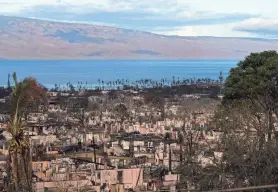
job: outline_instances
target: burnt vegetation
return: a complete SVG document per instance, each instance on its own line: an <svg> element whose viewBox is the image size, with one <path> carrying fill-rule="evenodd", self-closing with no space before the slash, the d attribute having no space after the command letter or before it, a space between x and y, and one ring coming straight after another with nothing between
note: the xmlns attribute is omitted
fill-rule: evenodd
<svg viewBox="0 0 278 192"><path fill-rule="evenodd" d="M99 85L94 89L87 83L78 82L76 87L69 83L65 89L58 85L52 90L48 90L47 110L42 105L45 100L32 92L34 88L45 94L44 89L32 79L25 79L25 82L17 82L14 74L16 89L11 89L11 85L6 88L0 89L2 100L1 113L6 114L5 110L9 111L8 115L14 119L7 127L14 136L10 142L12 147L9 153L13 160L8 181L13 184L15 190L19 190L22 184L28 189L30 188L31 173L26 169L23 176L19 173L21 167L28 168L30 163L30 156L34 159L38 160L47 158L51 159L50 155L45 155L46 148L56 148L61 155L83 152L92 152L92 158L84 161L93 163L98 166L107 166L111 168L116 168L107 157L129 158L133 159L127 165L119 164L120 168L132 167L143 168L147 179L162 183L167 175L178 175L175 185L178 190L192 189L202 191L276 184L278 179L278 80L278 54L274 51L267 51L259 53L251 53L232 70L226 81L220 72L218 81L208 79L181 79L173 77L171 81L164 79L156 81L150 79L133 82L126 80L119 80L106 82L99 80ZM48 133L57 136L61 142L66 142L69 135L75 138L79 135L87 135L90 131L94 134L101 134L105 139L109 138L109 142L97 143L94 136L90 139L90 144L82 143L80 139L70 146L52 146L34 145L31 156L27 138L24 136L21 122L25 122L29 127L28 120L30 114L39 112L46 114L47 118L36 125L40 130L40 123L44 123ZM26 101L19 106L19 116L9 107L5 108L7 101L17 101L17 92L24 91L23 83L30 86ZM105 157L99 164L96 160L97 155ZM150 155L136 157L139 152ZM75 161L82 161L76 156ZM3 123L8 120L2 118ZM139 127L138 131L133 129Z"/></svg>

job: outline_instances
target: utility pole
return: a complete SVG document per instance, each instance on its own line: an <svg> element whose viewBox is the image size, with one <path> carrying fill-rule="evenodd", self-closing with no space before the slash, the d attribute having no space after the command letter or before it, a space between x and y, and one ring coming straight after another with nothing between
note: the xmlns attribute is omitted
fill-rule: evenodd
<svg viewBox="0 0 278 192"><path fill-rule="evenodd" d="M97 170L98 170L98 166L96 160L96 148L95 150L96 146L94 136L93 134L93 144L94 148L93 146L94 157L94 161L96 169Z"/></svg>
<svg viewBox="0 0 278 192"><path fill-rule="evenodd" d="M134 137L135 136L131 135L129 137L129 154L132 159L134 155Z"/></svg>
<svg viewBox="0 0 278 192"><path fill-rule="evenodd" d="M169 142L169 170L170 174L172 170L172 160L171 147Z"/></svg>

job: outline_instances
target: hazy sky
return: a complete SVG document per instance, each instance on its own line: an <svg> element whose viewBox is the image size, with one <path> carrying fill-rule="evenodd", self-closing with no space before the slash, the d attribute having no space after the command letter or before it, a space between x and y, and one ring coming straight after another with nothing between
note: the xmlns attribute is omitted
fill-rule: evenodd
<svg viewBox="0 0 278 192"><path fill-rule="evenodd" d="M58 21L89 23L110 26L147 31L162 34L189 36L215 36L238 37L253 37L278 38L278 0L0 0L0 14L5 15L20 16L36 18L40 18Z"/></svg>

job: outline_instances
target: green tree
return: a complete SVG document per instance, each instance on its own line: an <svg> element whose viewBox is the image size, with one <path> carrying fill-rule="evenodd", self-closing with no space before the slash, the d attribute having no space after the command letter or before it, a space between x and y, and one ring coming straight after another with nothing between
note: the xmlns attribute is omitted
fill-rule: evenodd
<svg viewBox="0 0 278 192"><path fill-rule="evenodd" d="M263 112L268 120L268 140L271 140L271 134L273 130L273 114L275 114L278 118L278 55L276 51L266 51L259 53L252 53L248 56L242 61L238 63L237 67L233 68L230 72L225 84L224 93L224 104L232 100L246 100L251 102L255 107L262 108Z"/></svg>

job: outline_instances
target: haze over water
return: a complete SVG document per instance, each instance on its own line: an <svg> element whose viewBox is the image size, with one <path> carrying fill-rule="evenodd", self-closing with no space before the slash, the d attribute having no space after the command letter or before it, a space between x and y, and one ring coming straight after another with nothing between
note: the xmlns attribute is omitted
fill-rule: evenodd
<svg viewBox="0 0 278 192"><path fill-rule="evenodd" d="M75 84L79 81L86 82L89 84L97 84L98 79L105 81L111 81L119 79L127 79L131 81L146 79L160 80L164 78L171 80L174 75L177 78L206 78L217 79L221 70L225 78L228 74L231 68L235 67L238 62L237 60L150 60L81 60L1 60L0 63L1 70L0 71L0 85L6 85L8 74L16 73L20 79L28 76L32 76L38 79L38 81L47 87L54 87L54 84L58 84L62 85L68 82Z"/></svg>

